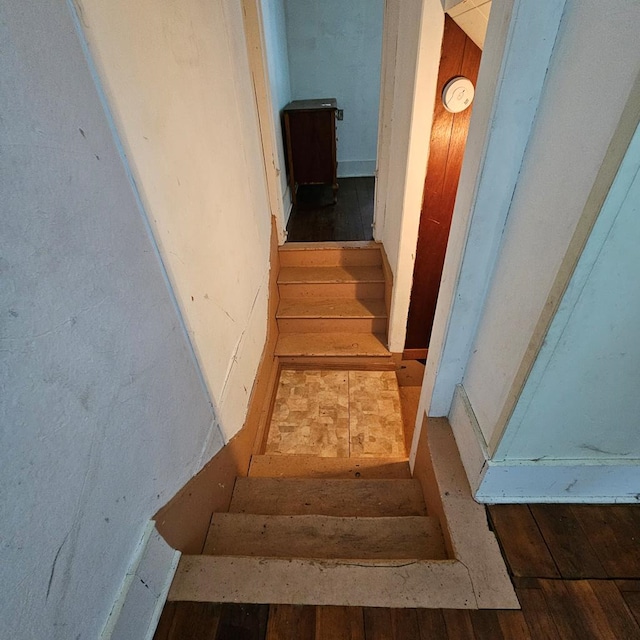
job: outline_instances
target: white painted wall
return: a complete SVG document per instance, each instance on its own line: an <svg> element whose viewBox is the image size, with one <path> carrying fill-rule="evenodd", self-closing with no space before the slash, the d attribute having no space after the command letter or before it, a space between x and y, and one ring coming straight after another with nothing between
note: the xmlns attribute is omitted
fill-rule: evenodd
<svg viewBox="0 0 640 640"><path fill-rule="evenodd" d="M183 313L226 439L234 435L242 426L252 385L266 336L269 258L270 218L263 160L240 3L227 0L212 3L205 0L187 0L178 4L170 0L113 1L77 0L82 23L122 136L126 151Z"/></svg>
<svg viewBox="0 0 640 640"><path fill-rule="evenodd" d="M0 3L0 193L0 386L0 637L16 640L98 638L149 518L197 471L204 442L210 440L209 451L220 448L222 439L151 235L105 117L65 0L25 0Z"/></svg>
<svg viewBox="0 0 640 640"><path fill-rule="evenodd" d="M338 143L338 176L373 175L375 170L378 123L383 9L384 0L352 0L346 3L339 0L326 0L322 3L311 0L285 0L288 51L292 99L336 97L339 108L344 109L344 120L337 123Z"/></svg>
<svg viewBox="0 0 640 640"><path fill-rule="evenodd" d="M621 115L632 85L640 69L640 43L637 38L637 28L640 23L640 5L623 0L608 3L606 12L596 0L567 2L540 103L504 229L496 266L463 383L485 439L490 441L537 322Z"/></svg>
<svg viewBox="0 0 640 640"><path fill-rule="evenodd" d="M495 456L495 460L541 460L640 461L640 431L637 426L640 406L640 341L637 336L640 317L640 290L638 286L640 265L640 132L637 132L595 225L541 349Z"/></svg>
<svg viewBox="0 0 640 640"><path fill-rule="evenodd" d="M281 115L281 110L292 100L287 43L287 37L285 17L284 0L261 0L261 6L264 41L264 53L266 58L273 112L273 119L277 149L277 162L276 171L278 172L283 200L284 221L285 227L289 216L292 202L287 178Z"/></svg>
<svg viewBox="0 0 640 640"><path fill-rule="evenodd" d="M384 81L381 93L382 106L376 211L374 238L383 243L394 277L393 295L389 323L389 347L392 352L402 352L404 345L425 173L428 159L429 145L444 23L444 13L439 0L414 0L410 2L394 0L386 3L386 31Z"/></svg>
<svg viewBox="0 0 640 640"><path fill-rule="evenodd" d="M498 254L504 228L536 114L566 0L545 0L544 6L523 0L496 3L491 14L486 47L482 56L473 111L456 200L431 338L420 407L431 416L444 416L449 414L456 385L462 382ZM452 422L459 446L465 438Z"/></svg>

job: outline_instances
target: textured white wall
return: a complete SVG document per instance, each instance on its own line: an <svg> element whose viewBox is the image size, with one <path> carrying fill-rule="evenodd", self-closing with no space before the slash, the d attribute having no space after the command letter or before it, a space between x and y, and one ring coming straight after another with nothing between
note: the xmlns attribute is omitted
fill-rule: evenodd
<svg viewBox="0 0 640 640"><path fill-rule="evenodd" d="M620 117L633 83L640 69L640 42L637 37L637 26L640 22L640 4L622 0L609 3L605 12L596 0L574 0L567 3L531 136L511 204L493 277L463 383L485 439L490 440L522 359Z"/></svg>
<svg viewBox="0 0 640 640"><path fill-rule="evenodd" d="M287 35L292 98L297 99L336 97L339 108L344 109L344 120L337 123L338 135L338 176L373 175L376 165L376 154L380 81L383 5L383 0L352 0L346 3L339 0L326 0L322 3L311 0L285 0Z"/></svg>
<svg viewBox="0 0 640 640"><path fill-rule="evenodd" d="M409 2L394 1L386 4L386 30L384 84L382 88L382 115L374 237L383 243L394 277L393 297L389 322L389 348L394 352L401 352L404 347L406 328L425 175L429 150L429 145L444 23L444 13L439 0L413 0Z"/></svg>
<svg viewBox="0 0 640 640"><path fill-rule="evenodd" d="M288 187L281 117L281 111L291 100L291 91L284 4L284 0L261 0L266 61L268 70L277 146L277 159L281 189L284 199L284 212L287 219L290 211L291 201L290 195L287 191Z"/></svg>
<svg viewBox="0 0 640 640"><path fill-rule="evenodd" d="M0 478L0 638L58 640L98 638L149 517L196 472L205 440L213 451L221 446L221 436L151 237L121 162L65 0L27 0L0 3L0 193Z"/></svg>
<svg viewBox="0 0 640 640"><path fill-rule="evenodd" d="M640 270L640 184L640 133L637 132L581 257L496 454L495 460L543 460L638 461L640 457L640 431L637 426L640 409L640 341L637 336L640 317L640 290L637 283Z"/></svg>
<svg viewBox="0 0 640 640"><path fill-rule="evenodd" d="M186 0L179 3L169 0L112 1L78 0L84 30L106 89L139 188L188 327L227 440L241 428L266 334L270 232L270 214L253 87L251 82L241 6L233 1Z"/></svg>

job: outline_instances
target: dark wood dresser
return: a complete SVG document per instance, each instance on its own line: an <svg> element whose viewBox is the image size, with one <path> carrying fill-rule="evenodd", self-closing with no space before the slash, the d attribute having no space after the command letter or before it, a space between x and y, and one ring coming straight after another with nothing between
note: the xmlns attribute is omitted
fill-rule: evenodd
<svg viewBox="0 0 640 640"><path fill-rule="evenodd" d="M293 203L297 204L297 187L301 185L322 184L332 185L333 193L333 202L337 202L337 189L336 122L337 103L335 98L323 99L297 100L289 103L283 110L284 128L289 182Z"/></svg>

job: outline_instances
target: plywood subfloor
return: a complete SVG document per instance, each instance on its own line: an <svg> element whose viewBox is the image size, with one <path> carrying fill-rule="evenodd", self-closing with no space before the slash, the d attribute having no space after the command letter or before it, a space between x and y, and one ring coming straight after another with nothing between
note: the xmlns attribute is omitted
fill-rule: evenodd
<svg viewBox="0 0 640 640"><path fill-rule="evenodd" d="M283 370L280 377L265 452L269 454L302 455L315 455L323 457L402 457L406 455L399 391L395 371L385 371Z"/></svg>

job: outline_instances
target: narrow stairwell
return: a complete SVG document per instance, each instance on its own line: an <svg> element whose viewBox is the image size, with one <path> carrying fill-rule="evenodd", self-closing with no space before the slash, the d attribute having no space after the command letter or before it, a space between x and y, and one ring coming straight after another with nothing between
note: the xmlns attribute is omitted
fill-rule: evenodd
<svg viewBox="0 0 640 640"><path fill-rule="evenodd" d="M421 375L401 392L397 384L402 377L386 345L390 283L386 282L380 245L368 243L291 244L280 248L277 321L279 334L275 350L277 370L272 394L264 408L265 427L256 440L247 476L236 478L228 513L213 513L202 555L183 556L171 588L169 600L387 607L470 608L518 606L493 536L487 529L485 511L472 500L447 420L424 430L414 478L409 465L408 450L417 409Z"/></svg>

